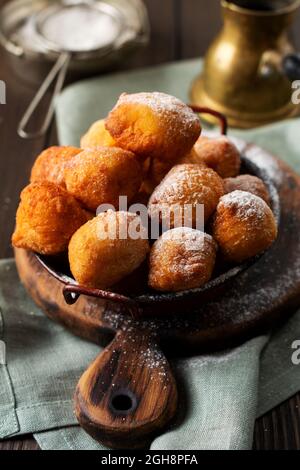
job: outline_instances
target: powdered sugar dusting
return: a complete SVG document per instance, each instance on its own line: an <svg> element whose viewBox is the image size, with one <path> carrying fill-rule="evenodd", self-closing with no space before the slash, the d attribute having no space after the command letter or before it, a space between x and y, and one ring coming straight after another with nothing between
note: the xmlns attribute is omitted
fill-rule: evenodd
<svg viewBox="0 0 300 470"><path fill-rule="evenodd" d="M174 241L177 245L181 245L186 251L200 251L200 252L205 250L206 242L214 246L215 244L214 240L209 234L193 229L189 227L178 227L164 233L156 243L156 246L158 249L162 247L166 241Z"/></svg>
<svg viewBox="0 0 300 470"><path fill-rule="evenodd" d="M281 185L282 179L282 172L278 165L277 165L276 161L270 154L266 152L258 146L248 145L246 152L247 158L251 161L261 169L264 170L277 186Z"/></svg>
<svg viewBox="0 0 300 470"><path fill-rule="evenodd" d="M215 260L216 250L216 244L211 236L203 232L187 227L178 227L164 233L154 245L151 252L150 259L150 272L149 276L150 284L153 288L163 288L163 290L174 290L179 291L189 288L198 287L208 281L211 275ZM161 284L160 277L168 279Z"/></svg>
<svg viewBox="0 0 300 470"><path fill-rule="evenodd" d="M223 193L222 181L214 171L196 164L179 164L172 168L152 194L149 201L149 209L153 205L158 203L160 204L164 202L170 204L174 202L183 204L192 203L200 204L201 202L211 198L215 194L219 195Z"/></svg>
<svg viewBox="0 0 300 470"><path fill-rule="evenodd" d="M162 116L172 115L173 117L177 115L180 122L184 127L189 129L195 126L195 122L199 121L197 115L193 112L191 108L181 101L173 96L159 92L141 92L143 93L129 94L123 93L120 97L117 105L129 103L144 105L152 109L156 113Z"/></svg>
<svg viewBox="0 0 300 470"><path fill-rule="evenodd" d="M259 219L264 218L269 209L266 203L260 198L252 194L244 191L237 190L223 196L220 200L219 207L228 208L234 208L236 211L236 216L242 219L247 219L254 216Z"/></svg>

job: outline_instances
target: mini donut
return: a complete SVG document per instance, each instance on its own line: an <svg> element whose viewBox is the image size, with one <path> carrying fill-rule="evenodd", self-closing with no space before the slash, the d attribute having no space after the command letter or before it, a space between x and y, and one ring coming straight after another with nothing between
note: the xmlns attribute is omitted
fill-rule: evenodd
<svg viewBox="0 0 300 470"><path fill-rule="evenodd" d="M74 147L60 146L52 146L41 153L37 158L32 168L31 173L30 182L47 181L55 183L65 187L64 178L64 171L67 164L72 160L75 155L79 154L82 150Z"/></svg>
<svg viewBox="0 0 300 470"><path fill-rule="evenodd" d="M174 166L173 163L163 160L154 158L150 160L148 166L148 170L145 169L145 176L142 187L144 191L150 195L152 194L155 188L156 188L166 175L172 168Z"/></svg>
<svg viewBox="0 0 300 470"><path fill-rule="evenodd" d="M67 191L80 201L88 210L95 211L102 204L111 204L115 208L119 208L119 196L127 196L129 203L136 194L140 188L142 180L142 173L141 166L133 153L114 147L97 147L99 148L85 150L78 154L66 168L64 175Z"/></svg>
<svg viewBox="0 0 300 470"><path fill-rule="evenodd" d="M105 127L105 120L103 119L93 123L87 132L84 136L82 136L80 144L82 149L87 149L102 146L113 147L117 145L114 140Z"/></svg>
<svg viewBox="0 0 300 470"><path fill-rule="evenodd" d="M186 227L179 227L164 233L154 244L151 250L150 257L150 269L148 282L150 287L156 290L161 291L177 292L202 286L210 280L215 265L217 246L211 235Z"/></svg>
<svg viewBox="0 0 300 470"><path fill-rule="evenodd" d="M224 185L225 193L230 193L236 190L246 191L255 195L261 198L270 206L270 197L269 192L266 186L263 181L259 178L252 175L244 174L233 178L228 178L224 179Z"/></svg>
<svg viewBox="0 0 300 470"><path fill-rule="evenodd" d="M191 150L191 151L186 154L178 160L177 164L182 164L189 163L187 164L194 163L195 163L204 167L208 168L208 166L202 160L197 157L197 154L194 146Z"/></svg>
<svg viewBox="0 0 300 470"><path fill-rule="evenodd" d="M140 217L135 214L124 212L115 212L110 210L104 213L101 213L81 227L73 236L69 245L69 261L72 274L78 283L88 287L102 289L107 288L117 283L134 271L143 263L149 251L149 243L147 239L148 232L142 225ZM138 233L134 236L136 229L138 229Z"/></svg>
<svg viewBox="0 0 300 470"><path fill-rule="evenodd" d="M171 228L178 224L178 220L175 221L174 213L177 213L178 208L182 208L182 212L185 205L189 205L192 209L192 225L195 229L197 222L197 209L199 205L204 205L204 223L208 220L216 208L220 198L224 193L223 181L214 170L195 164L182 164L174 166L171 170L155 190L151 196L148 205L148 212L150 217L164 223L169 223ZM182 220L182 225L186 225L186 221Z"/></svg>
<svg viewBox="0 0 300 470"><path fill-rule="evenodd" d="M217 138L210 138L203 136L201 136L194 145L194 152L190 155L194 163L204 162L209 167L216 171L222 178L233 177L237 176L239 174L241 165L241 159L239 151L229 138L225 136L221 136Z"/></svg>
<svg viewBox="0 0 300 470"><path fill-rule="evenodd" d="M113 110L109 114L105 122L105 127L116 142L118 146L135 153L144 159L149 157L174 162L181 156L189 152L200 135L201 129L200 122L196 114L186 105L175 97L162 93L154 92L152 93L122 94Z"/></svg>
<svg viewBox="0 0 300 470"><path fill-rule="evenodd" d="M30 250L46 255L54 255L62 252L67 249L69 241L76 230L90 219L90 214L81 208L78 202L61 187L50 182L44 181L29 184L21 193L21 201L17 211L16 220L16 227L12 239L13 246Z"/></svg>
<svg viewBox="0 0 300 470"><path fill-rule="evenodd" d="M195 150L191 149L189 153L180 158L175 162L171 162L155 158L146 160L143 165L144 171L144 175L143 188L150 196L154 190L160 183L167 174L173 167L175 164L190 163L195 163ZM197 164L207 168L207 166L204 162L200 162Z"/></svg>
<svg viewBox="0 0 300 470"><path fill-rule="evenodd" d="M270 207L266 204L264 200L248 192L241 191L237 190L222 197L217 207L212 226L212 235L217 242L224 259L230 262L239 263L245 260L261 253L268 249L277 237L277 226L276 221Z"/></svg>

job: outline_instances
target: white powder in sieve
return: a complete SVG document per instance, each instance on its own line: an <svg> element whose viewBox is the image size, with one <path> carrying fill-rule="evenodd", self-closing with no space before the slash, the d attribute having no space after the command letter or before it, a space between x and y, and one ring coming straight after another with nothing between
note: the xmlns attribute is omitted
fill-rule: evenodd
<svg viewBox="0 0 300 470"><path fill-rule="evenodd" d="M73 7L64 8L50 15L46 18L41 27L41 32L44 38L58 46L63 50L72 51L87 51L104 47L112 43L118 35L119 31L119 27L116 21L109 15L99 10L82 5L78 5Z"/></svg>

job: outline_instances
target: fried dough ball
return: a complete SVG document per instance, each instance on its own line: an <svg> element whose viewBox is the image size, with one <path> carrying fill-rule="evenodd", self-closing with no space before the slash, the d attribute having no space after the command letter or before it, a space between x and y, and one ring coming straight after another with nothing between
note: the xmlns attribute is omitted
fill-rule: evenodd
<svg viewBox="0 0 300 470"><path fill-rule="evenodd" d="M114 147L116 144L113 138L105 128L105 119L94 122L91 126L87 132L84 136L82 136L80 144L81 148L85 149L92 148L100 146Z"/></svg>
<svg viewBox="0 0 300 470"><path fill-rule="evenodd" d="M223 256L227 261L239 263L245 260L263 252L271 246L277 236L277 226L276 221L272 212L268 205L260 198L248 192L240 191L237 190L222 197L218 205L213 224L212 235L217 242Z"/></svg>
<svg viewBox="0 0 300 470"><path fill-rule="evenodd" d="M197 157L197 154L194 146L191 150L190 152L189 152L179 159L177 163L179 164L183 164L187 163L189 164L191 163L195 163L204 167L208 167L208 165L206 165L206 163Z"/></svg>
<svg viewBox="0 0 300 470"><path fill-rule="evenodd" d="M150 196L156 187L160 184L163 179L167 174L173 167L174 163L158 159L152 159L151 164L148 164L148 171L145 178L143 182L143 188ZM189 153L182 157L177 161L175 163L176 164L195 163L195 152L193 148ZM204 162L199 162L198 164L205 168L208 168Z"/></svg>
<svg viewBox="0 0 300 470"><path fill-rule="evenodd" d="M68 192L78 199L87 209L94 211L102 204L112 204L116 209L119 205L119 196L127 196L129 202L136 194L140 188L142 180L142 175L141 166L133 153L114 147L99 147L96 149L88 149L83 151L73 159L71 163L65 170L65 181Z"/></svg>
<svg viewBox="0 0 300 470"><path fill-rule="evenodd" d="M217 246L212 237L205 233L186 227L179 227L166 232L156 241L151 250L150 259L149 286L156 290L174 292L195 288L203 285L208 282L211 278L215 263Z"/></svg>
<svg viewBox="0 0 300 470"><path fill-rule="evenodd" d="M147 194L151 195L156 187L160 184L163 179L172 168L176 165L186 163L195 163L195 151L193 148L189 153L180 158L175 162L171 162L163 160L156 158L150 158L146 159L143 163L143 183L142 188ZM207 164L200 162L199 165L207 168Z"/></svg>
<svg viewBox="0 0 300 470"><path fill-rule="evenodd" d="M74 147L68 146L53 146L43 151L37 158L32 168L31 173L30 182L47 181L55 183L65 187L64 178L64 171L67 164L69 164L75 155L79 154L82 150Z"/></svg>
<svg viewBox="0 0 300 470"><path fill-rule="evenodd" d="M263 181L259 178L252 175L245 174L232 178L228 178L224 179L224 183L225 193L230 193L236 190L246 191L255 195L261 198L270 206L270 197L269 192L266 186Z"/></svg>
<svg viewBox="0 0 300 470"><path fill-rule="evenodd" d="M239 151L227 136L221 136L217 138L209 138L202 135L197 141L194 147L194 151L191 155L194 163L204 162L209 167L216 171L222 178L233 177L237 176L240 172L241 160Z"/></svg>
<svg viewBox="0 0 300 470"><path fill-rule="evenodd" d="M73 235L69 245L69 259L71 271L74 277L78 283L91 288L107 288L115 284L137 269L145 259L149 251L149 244L147 238L147 231L142 225L140 217L135 214L126 212L115 212L111 210L100 214L84 225Z"/></svg>
<svg viewBox="0 0 300 470"><path fill-rule="evenodd" d="M187 225L184 219L184 206L189 205L192 209L192 225L195 229L199 213L200 205L204 205L204 222L206 222L216 208L220 198L224 193L223 181L214 171L201 165L193 164L182 164L173 167L153 193L150 198L148 205L148 212L150 217L166 224L170 222L170 229L176 225ZM177 215L181 207L182 219L179 215L179 221ZM188 225L191 226L190 220Z"/></svg>
<svg viewBox="0 0 300 470"><path fill-rule="evenodd" d="M113 110L109 114L105 122L106 128L119 146L125 149L130 150L143 158L149 157L174 162L182 155L190 151L200 134L201 130L200 122L197 116L189 107L179 100L172 96L162 93L155 92L151 93L122 94Z"/></svg>
<svg viewBox="0 0 300 470"><path fill-rule="evenodd" d="M15 247L28 249L44 255L52 255L60 253L67 249L69 241L76 230L90 219L90 214L80 207L78 202L61 187L50 182L37 182L29 185L21 192L21 200L16 217L16 226L15 231L12 237L12 243Z"/></svg>
<svg viewBox="0 0 300 470"><path fill-rule="evenodd" d="M159 184L170 170L171 170L174 165L171 163L163 160L163 161L159 159L153 158L148 165L148 172L145 171L146 175L144 179L142 187L144 191L150 195L152 194L154 190Z"/></svg>

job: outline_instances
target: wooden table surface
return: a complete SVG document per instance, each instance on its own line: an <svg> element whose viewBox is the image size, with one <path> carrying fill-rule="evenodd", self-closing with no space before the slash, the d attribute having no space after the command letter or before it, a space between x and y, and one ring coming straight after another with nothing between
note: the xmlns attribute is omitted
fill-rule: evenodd
<svg viewBox="0 0 300 470"><path fill-rule="evenodd" d="M6 83L7 95L7 105L0 105L0 173L1 177L0 192L0 258L12 256L10 238L14 225L14 216L18 202L20 190L27 184L30 169L37 154L46 147L57 143L55 128L55 122L44 138L32 141L24 141L17 136L16 129L19 120L35 91L33 87L16 78L9 67L1 49L0 54L0 79ZM219 0L146 0L152 26L152 36L150 45L122 67L129 68L144 66L203 55L210 42L220 27L221 23ZM261 418L256 421L254 437L254 449L300 449L300 393L295 396ZM0 449L13 449L17 450L38 449L37 445L30 435L22 438L15 438L0 442ZM300 49L300 16L294 27L295 40ZM41 108L33 124L38 125L41 121L43 114L43 108ZM0 6L4 4L6 0L0 0Z"/></svg>

